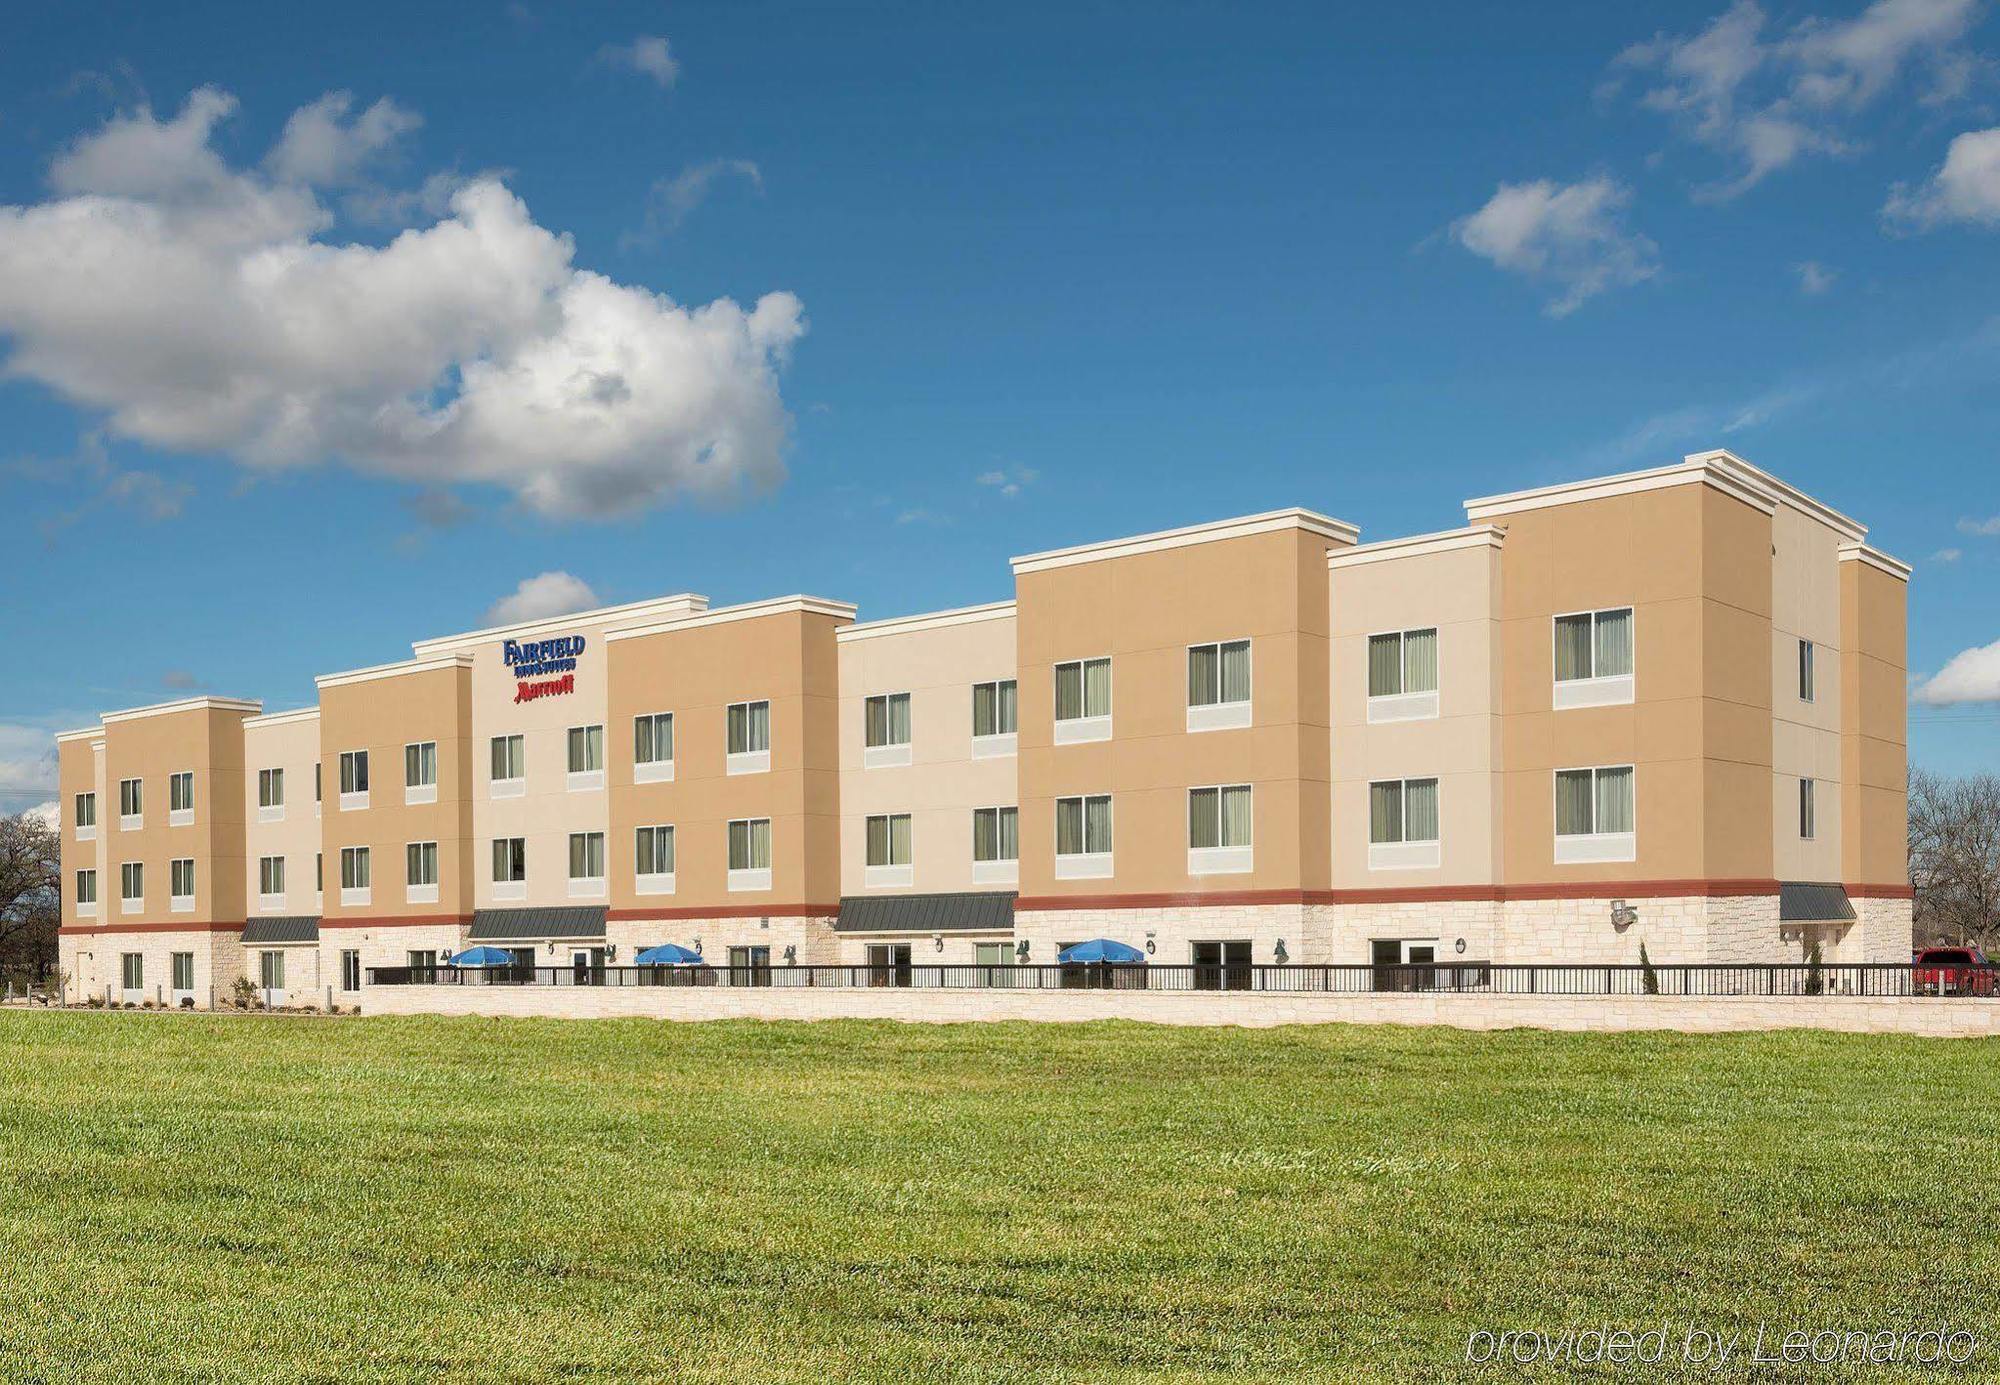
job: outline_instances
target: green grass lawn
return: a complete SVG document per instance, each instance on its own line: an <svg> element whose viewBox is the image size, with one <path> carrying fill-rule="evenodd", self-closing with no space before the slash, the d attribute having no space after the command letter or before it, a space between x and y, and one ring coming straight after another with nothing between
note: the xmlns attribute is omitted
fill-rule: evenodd
<svg viewBox="0 0 2000 1385"><path fill-rule="evenodd" d="M1811 1034L1586 1036L1329 1027L1258 1031L1092 1026L589 1022L428 1019L300 1019L0 1013L0 1379L538 1380L1517 1379L1522 1370L1462 1363L1473 1329L1597 1326L1723 1329L1960 1326L1980 1335L1972 1375L2000 1372L2000 1220L1990 1204L2000 1149L1998 1049L1987 1044ZM1702 1378L1764 1378L1749 1366Z"/></svg>

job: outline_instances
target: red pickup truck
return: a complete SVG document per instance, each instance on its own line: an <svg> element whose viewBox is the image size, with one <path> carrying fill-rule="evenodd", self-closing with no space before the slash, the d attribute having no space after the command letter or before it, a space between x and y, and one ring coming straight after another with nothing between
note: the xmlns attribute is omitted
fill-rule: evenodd
<svg viewBox="0 0 2000 1385"><path fill-rule="evenodd" d="M1975 947L1933 947L1916 952L1912 966L1913 988L1917 994L1991 996L2000 991L2000 982L1993 965L1981 950Z"/></svg>

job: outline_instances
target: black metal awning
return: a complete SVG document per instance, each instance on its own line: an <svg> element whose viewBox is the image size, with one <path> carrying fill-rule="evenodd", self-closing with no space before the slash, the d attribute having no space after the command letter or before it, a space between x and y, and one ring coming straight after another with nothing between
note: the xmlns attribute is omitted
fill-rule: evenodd
<svg viewBox="0 0 2000 1385"><path fill-rule="evenodd" d="M1781 883L1780 890L1780 923L1843 922L1856 920L1856 914L1843 886L1835 883Z"/></svg>
<svg viewBox="0 0 2000 1385"><path fill-rule="evenodd" d="M320 916L270 916L247 919L239 940L246 944L293 944L317 942L320 936Z"/></svg>
<svg viewBox="0 0 2000 1385"><path fill-rule="evenodd" d="M548 939L602 940L605 936L606 907L601 906L562 906L550 907L475 910L469 935L472 942L536 941Z"/></svg>
<svg viewBox="0 0 2000 1385"><path fill-rule="evenodd" d="M835 928L837 933L946 933L1012 931L1014 916L1015 892L971 892L875 896L843 896Z"/></svg>

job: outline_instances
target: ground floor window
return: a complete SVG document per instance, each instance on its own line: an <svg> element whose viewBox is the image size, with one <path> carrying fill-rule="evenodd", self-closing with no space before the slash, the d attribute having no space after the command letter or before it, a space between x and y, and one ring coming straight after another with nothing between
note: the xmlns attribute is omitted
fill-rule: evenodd
<svg viewBox="0 0 2000 1385"><path fill-rule="evenodd" d="M415 982L435 982L438 957L436 950L407 950L406 955L406 965L411 972L410 981Z"/></svg>
<svg viewBox="0 0 2000 1385"><path fill-rule="evenodd" d="M868 948L868 986L907 987L911 985L911 947L907 944L871 944Z"/></svg>
<svg viewBox="0 0 2000 1385"><path fill-rule="evenodd" d="M285 952L267 949L259 954L260 971L260 986L267 991L277 991L285 989Z"/></svg>
<svg viewBox="0 0 2000 1385"><path fill-rule="evenodd" d="M769 946L736 946L729 949L730 985L768 986L772 984Z"/></svg>
<svg viewBox="0 0 2000 1385"><path fill-rule="evenodd" d="M194 987L194 954L190 952L176 952L171 955L172 988L176 991L192 991Z"/></svg>
<svg viewBox="0 0 2000 1385"><path fill-rule="evenodd" d="M1191 946L1191 959L1194 967L1193 988L1199 990L1249 990L1252 983L1251 958L1251 942L1247 940L1195 941Z"/></svg>
<svg viewBox="0 0 2000 1385"><path fill-rule="evenodd" d="M1438 940L1434 938L1418 939L1374 939L1370 945L1371 963L1374 967L1373 989L1379 991L1403 991L1431 989L1436 983L1434 967L1437 961Z"/></svg>
<svg viewBox="0 0 2000 1385"><path fill-rule="evenodd" d="M143 953L123 953L121 959L122 987L129 992L143 989Z"/></svg>
<svg viewBox="0 0 2000 1385"><path fill-rule="evenodd" d="M346 992L358 991L361 987L361 972L360 951L351 949L341 951L340 961L341 989Z"/></svg>

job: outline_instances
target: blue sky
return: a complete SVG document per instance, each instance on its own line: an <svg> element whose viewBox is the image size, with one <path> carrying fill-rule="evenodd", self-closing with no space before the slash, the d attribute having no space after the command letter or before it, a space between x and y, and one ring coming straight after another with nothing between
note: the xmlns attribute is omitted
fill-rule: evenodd
<svg viewBox="0 0 2000 1385"><path fill-rule="evenodd" d="M302 705L314 674L403 656L411 639L478 625L509 594L626 600L691 588L722 602L804 590L859 602L866 618L1004 597L1011 553L1297 503L1359 523L1366 539L1454 526L1463 498L1730 447L1870 524L1879 545L1913 563L1911 663L1957 701L1913 708L1914 758L1941 767L2000 767L2000 549L2000 293L2000 22L1972 0L1824 6L1240 7L633 6L47 7L16 17L0 62L0 503L14 523L0 638L16 653L0 696L0 808L48 797L47 731L194 688Z"/></svg>

